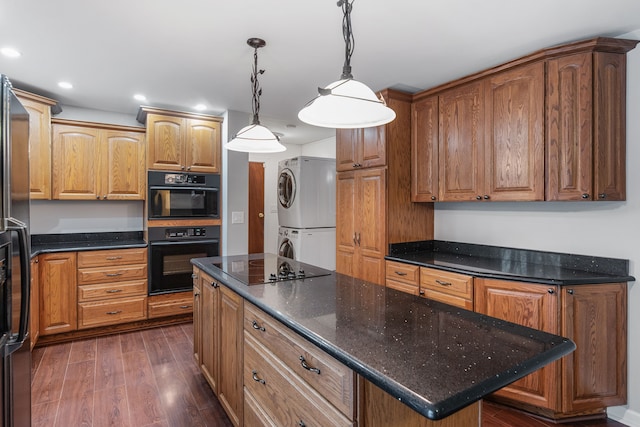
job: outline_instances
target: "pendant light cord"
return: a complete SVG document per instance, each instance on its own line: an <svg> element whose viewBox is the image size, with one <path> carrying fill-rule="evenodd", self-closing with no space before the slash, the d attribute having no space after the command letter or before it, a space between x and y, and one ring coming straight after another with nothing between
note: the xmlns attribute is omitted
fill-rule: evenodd
<svg viewBox="0 0 640 427"><path fill-rule="evenodd" d="M345 60L341 77L343 79L352 79L350 61L354 50L355 40L352 32L351 19L351 11L354 0L338 0L337 5L342 8L343 14L343 20L342 25L343 35L345 42Z"/></svg>
<svg viewBox="0 0 640 427"><path fill-rule="evenodd" d="M251 77L252 89L253 96L252 97L252 107L253 119L252 124L256 125L260 124L259 120L260 98L262 91L258 79L258 74L264 74L265 70L264 69L258 70L258 57L257 53L258 47L254 47L254 63Z"/></svg>

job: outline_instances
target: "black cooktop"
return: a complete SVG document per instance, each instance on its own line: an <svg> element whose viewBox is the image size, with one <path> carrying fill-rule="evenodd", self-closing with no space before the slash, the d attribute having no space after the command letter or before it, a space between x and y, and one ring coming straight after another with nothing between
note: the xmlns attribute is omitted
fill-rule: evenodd
<svg viewBox="0 0 640 427"><path fill-rule="evenodd" d="M290 280L302 280L317 277L330 275L331 271L315 266L297 261L292 259L271 254L253 254L240 259L235 256L233 261L217 262L212 264L216 267L220 268L223 272L248 285L252 285L278 282Z"/></svg>

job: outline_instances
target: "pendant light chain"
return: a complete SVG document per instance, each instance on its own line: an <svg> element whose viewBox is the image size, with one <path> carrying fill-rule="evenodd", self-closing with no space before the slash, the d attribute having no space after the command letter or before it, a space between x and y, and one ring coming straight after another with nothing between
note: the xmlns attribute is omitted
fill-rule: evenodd
<svg viewBox="0 0 640 427"><path fill-rule="evenodd" d="M264 69L258 70L258 57L257 52L258 48L257 45L254 49L254 63L251 77L252 89L253 96L252 97L252 106L253 120L252 124L260 124L259 119L260 102L260 98L262 91L258 79L258 74L264 74L265 70Z"/></svg>
<svg viewBox="0 0 640 427"><path fill-rule="evenodd" d="M354 50L355 40L352 30L351 21L351 11L354 0L339 0L337 4L343 9L343 18L342 27L345 44L345 60L341 79L352 79L350 61Z"/></svg>

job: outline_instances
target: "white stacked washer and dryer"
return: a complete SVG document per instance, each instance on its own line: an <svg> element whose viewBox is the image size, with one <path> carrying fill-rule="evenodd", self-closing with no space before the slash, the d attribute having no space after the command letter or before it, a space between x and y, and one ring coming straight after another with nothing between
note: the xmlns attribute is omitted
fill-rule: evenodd
<svg viewBox="0 0 640 427"><path fill-rule="evenodd" d="M278 178L278 217L279 227L278 254L296 260L335 271L335 243L336 199L335 192L336 182L335 159L304 156L279 161Z"/></svg>

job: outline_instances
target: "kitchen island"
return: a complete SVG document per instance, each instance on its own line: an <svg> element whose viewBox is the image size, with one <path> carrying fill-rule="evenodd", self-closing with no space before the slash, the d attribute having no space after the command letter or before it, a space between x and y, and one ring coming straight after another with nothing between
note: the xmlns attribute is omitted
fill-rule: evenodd
<svg viewBox="0 0 640 427"><path fill-rule="evenodd" d="M252 263L276 265L279 270L294 261L269 254L192 259L194 269L195 323L200 317L213 316L197 300L204 297L206 286L227 292L227 301L233 301L234 310L229 310L230 304L213 305L227 320L220 318L217 323L223 325L210 334L202 331L206 324L196 325L195 330L205 339L211 335L209 347L223 346L225 353L235 351L236 370L243 373L240 382L220 399L224 407L229 394L244 395L246 402L233 404L231 420L238 425L258 414L264 425L269 425L268 420L277 416L278 408L260 408L259 400L250 389L256 384L266 385L258 369L249 366L251 357L244 356L244 367L238 366L243 359L241 352L257 348L265 354L275 339L257 345L251 334L255 331L267 332L263 320L272 325L285 325L278 334L292 340L303 338L295 346L304 347L306 342L353 372L359 384L354 389L355 398L345 400L354 409L346 411L348 425L373 425L365 412L376 408L367 401L372 385L428 420L452 419L456 413L506 385L573 351L575 343L564 338L430 300L417 297L333 272L307 277L248 285L242 275ZM218 370L224 379L209 381L215 391L229 381L229 367ZM320 376L320 369L316 369L300 355L299 360L304 369ZM291 376L287 366L274 357L274 363ZM229 324L228 319L237 319L245 325L238 328ZM202 366L205 350L195 350ZM314 267L294 265L294 271ZM299 425L313 425L313 418ZM289 395L289 404L297 399L294 395ZM344 383L332 388L346 389Z"/></svg>

